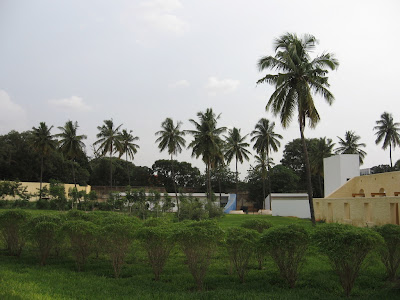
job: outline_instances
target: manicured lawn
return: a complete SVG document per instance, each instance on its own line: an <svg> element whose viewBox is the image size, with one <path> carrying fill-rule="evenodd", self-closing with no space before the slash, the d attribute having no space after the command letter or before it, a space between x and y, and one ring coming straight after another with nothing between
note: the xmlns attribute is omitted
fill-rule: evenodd
<svg viewBox="0 0 400 300"><path fill-rule="evenodd" d="M103 255L98 258L92 256L83 272L76 272L75 264L70 254L64 254L61 258L52 257L46 266L40 267L32 250L27 247L20 258L6 256L4 250L0 254L0 299L338 299L345 298L336 275L331 269L327 259L319 254L314 247L310 247L295 289L290 289L280 277L278 271L271 258L267 257L263 270L258 270L255 258L251 263L251 269L246 278L246 282L241 284L236 274L231 274L226 249L220 247L213 260L205 281L206 290L202 292L197 291L192 277L185 262L185 258L178 246L174 248L159 282L155 281L145 253L139 244L135 243L120 277L115 280L110 262ZM384 268L377 257L373 255L368 258L367 264L361 272L351 296L352 299L400 299L400 293L385 281ZM251 218L265 218L275 225L297 223L311 229L310 220L253 215L227 215L218 222L223 229L234 226L239 226L245 220Z"/></svg>

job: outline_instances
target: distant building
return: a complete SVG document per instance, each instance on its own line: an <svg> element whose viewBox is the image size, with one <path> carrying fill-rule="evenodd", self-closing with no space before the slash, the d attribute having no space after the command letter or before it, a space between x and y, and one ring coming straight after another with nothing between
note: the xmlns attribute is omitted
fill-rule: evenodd
<svg viewBox="0 0 400 300"><path fill-rule="evenodd" d="M338 223L351 224L357 226L377 226L390 223L400 225L399 215L400 193L400 171L395 172L391 172L354 177L324 198L316 198L313 200L316 220L324 220L328 223Z"/></svg>

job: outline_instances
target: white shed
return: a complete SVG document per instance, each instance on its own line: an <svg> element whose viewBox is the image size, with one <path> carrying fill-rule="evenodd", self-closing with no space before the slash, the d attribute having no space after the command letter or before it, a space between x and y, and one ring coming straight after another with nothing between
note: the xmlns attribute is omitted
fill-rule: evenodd
<svg viewBox="0 0 400 300"><path fill-rule="evenodd" d="M271 193L266 199L265 207L269 207L269 203L271 203L272 209L272 216L292 216L300 218L311 218L310 213L308 197L308 193Z"/></svg>

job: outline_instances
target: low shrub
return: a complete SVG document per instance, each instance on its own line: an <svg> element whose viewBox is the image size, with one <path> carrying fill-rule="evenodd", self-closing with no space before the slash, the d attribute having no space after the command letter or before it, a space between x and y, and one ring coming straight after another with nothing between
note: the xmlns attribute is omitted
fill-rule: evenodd
<svg viewBox="0 0 400 300"><path fill-rule="evenodd" d="M179 221L188 220L200 221L208 218L208 214L206 212L203 207L203 204L196 198L190 197L186 198L181 196L180 199L180 210L178 218L179 218Z"/></svg>
<svg viewBox="0 0 400 300"><path fill-rule="evenodd" d="M92 223L92 222L80 220L70 220L72 221L67 221L63 227L63 230L66 234L69 239L72 253L75 257L76 262L78 271L81 271L85 264L88 257L93 251L96 245L96 238L98 235L98 230L95 224Z"/></svg>
<svg viewBox="0 0 400 300"><path fill-rule="evenodd" d="M376 227L376 231L384 238L384 243L379 246L378 251L380 255L382 261L386 268L388 279L392 281L396 279L396 274L400 264L400 226L391 224L387 224L377 228Z"/></svg>
<svg viewBox="0 0 400 300"><path fill-rule="evenodd" d="M125 262L125 258L129 251L134 238L135 227L133 222L130 222L126 219L121 219L118 220L105 226L101 231L101 235L100 239L103 243L106 254L110 257L112 264L115 278L118 278Z"/></svg>
<svg viewBox="0 0 400 300"><path fill-rule="evenodd" d="M234 267L238 275L241 282L243 283L245 275L248 271L248 267L249 261L255 249L258 236L257 232L248 229L242 228L229 228L227 232L226 239L226 244L229 255L230 260Z"/></svg>
<svg viewBox="0 0 400 300"><path fill-rule="evenodd" d="M262 269L266 254L266 250L260 239L260 235L263 231L268 229L272 227L272 225L269 221L262 219L251 219L244 221L241 225L241 227L254 230L258 232L259 233L257 241L254 249L254 253L258 264L258 269L260 270Z"/></svg>
<svg viewBox="0 0 400 300"><path fill-rule="evenodd" d="M289 225L285 226L281 226L273 227L262 234L260 242L272 257L278 268L281 275L289 284L290 288L294 288L297 280L301 265L303 262L309 243L309 234L303 227L296 225Z"/></svg>
<svg viewBox="0 0 400 300"><path fill-rule="evenodd" d="M384 242L381 236L372 230L367 228L361 228L348 225L338 224L326 224L318 227L317 228L313 236L314 240L321 252L328 256L334 270L339 276L340 282L345 292L346 296L349 296L364 260L368 253L379 245L379 244Z"/></svg>
<svg viewBox="0 0 400 300"><path fill-rule="evenodd" d="M44 221L40 221L33 226L29 230L29 237L38 250L39 254L39 261L42 266L46 265L46 261L50 254L50 252L57 243L58 232L60 229L60 225L53 222Z"/></svg>
<svg viewBox="0 0 400 300"><path fill-rule="evenodd" d="M258 231L260 233L264 232L263 231L272 227L272 225L269 221L262 219L250 219L248 220L247 220L242 223L241 222L241 227Z"/></svg>
<svg viewBox="0 0 400 300"><path fill-rule="evenodd" d="M6 211L0 214L0 229L7 248L9 254L15 256L19 257L25 244L25 231L27 222L30 217L29 213L23 210L16 209L12 210Z"/></svg>
<svg viewBox="0 0 400 300"><path fill-rule="evenodd" d="M176 240L185 254L190 272L196 281L197 287L199 290L203 290L203 282L209 266L211 258L223 236L223 232L215 222L207 220L208 221L187 221L181 224L179 228L176 230L175 235Z"/></svg>
<svg viewBox="0 0 400 300"><path fill-rule="evenodd" d="M160 276L171 251L174 245L174 240L173 229L170 224L161 219L149 219L143 224L145 225L138 229L137 236L143 247L146 250L150 264L151 264L156 281L160 280Z"/></svg>

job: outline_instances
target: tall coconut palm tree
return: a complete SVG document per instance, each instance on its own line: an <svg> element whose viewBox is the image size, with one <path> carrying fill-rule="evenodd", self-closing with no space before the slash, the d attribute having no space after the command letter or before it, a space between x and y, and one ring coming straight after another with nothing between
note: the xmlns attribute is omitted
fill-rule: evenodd
<svg viewBox="0 0 400 300"><path fill-rule="evenodd" d="M72 171L74 184L76 189L76 181L75 170L74 166L75 160L85 149L85 144L81 141L88 137L85 135L77 135L77 130L79 127L77 122L67 121L63 127L57 127L62 132L54 136L59 138L59 148L64 157L72 161Z"/></svg>
<svg viewBox="0 0 400 300"><path fill-rule="evenodd" d="M243 163L244 159L248 161L250 152L245 148L249 147L249 144L245 142L247 135L242 137L239 129L235 128L229 129L228 134L225 138L225 158L228 164L235 158L236 183L236 196L238 201L238 162ZM243 198L242 200L242 207L243 205Z"/></svg>
<svg viewBox="0 0 400 300"><path fill-rule="evenodd" d="M333 55L329 53L325 53L312 59L310 55L318 42L314 36L307 34L300 38L295 34L287 33L275 40L275 56L266 56L261 58L258 63L259 70L262 71L269 69L276 70L279 74L268 74L256 82L257 84L264 83L268 83L275 86L275 90L267 103L266 110L270 110L276 115L280 116L281 123L284 128L288 127L296 111L297 113L300 133L306 165L307 181L307 187L310 207L311 221L315 226L315 217L314 215L310 165L305 141L304 132L307 120L310 127L315 127L320 119L319 115L314 103L313 95L316 94L321 96L326 100L328 104L332 104L334 97L330 91L328 90L329 86L327 74L329 69L334 70L339 64Z"/></svg>
<svg viewBox="0 0 400 300"><path fill-rule="evenodd" d="M95 136L99 139L94 143L94 146L99 145L98 149L101 155L104 156L109 152L110 162L110 186L112 189L112 157L113 153L117 152L121 152L122 146L119 138L120 134L119 130L122 125L115 127L112 119L110 120L104 120L104 124L102 126L98 126L99 133Z"/></svg>
<svg viewBox="0 0 400 300"><path fill-rule="evenodd" d="M323 189L321 180L324 176L323 159L332 156L333 147L335 145L330 138L322 137L324 138L319 138L316 142L311 144L310 155L310 164L312 173L318 176L319 186L320 192L320 196L323 197Z"/></svg>
<svg viewBox="0 0 400 300"><path fill-rule="evenodd" d="M210 173L213 166L213 161L217 161L216 157L223 158L223 142L220 136L226 129L225 127L217 128L217 122L221 115L216 116L210 107L204 112L198 112L197 115L199 122L192 119L188 120L195 126L195 130L187 130L187 132L193 135L194 139L187 147L192 148L192 156L197 158L201 156L203 161L206 165L207 181L207 190L209 199L211 202L211 178Z"/></svg>
<svg viewBox="0 0 400 300"><path fill-rule="evenodd" d="M158 147L162 153L166 148L170 156L171 164L171 174L175 193L178 212L178 216L180 211L179 207L179 203L174 171L173 156L177 156L178 154L182 152L182 148L185 147L186 142L184 138L185 132L180 129L182 122L178 121L176 126L171 118L166 118L161 125L162 129L154 134L159 137L155 141L159 143Z"/></svg>
<svg viewBox="0 0 400 300"><path fill-rule="evenodd" d="M252 137L251 141L255 143L253 147L260 156L266 155L266 160L269 161L270 157L270 152L272 151L277 152L279 147L280 147L280 143L279 139L283 138L281 135L274 132L275 124L274 122L271 122L267 119L261 118L255 126L255 129L251 133ZM263 171L263 174L267 174L268 179L269 191L268 195L272 192L271 190L270 169L268 165L267 172ZM263 193L264 201L266 196L265 189L265 179L264 177L263 188Z"/></svg>
<svg viewBox="0 0 400 300"><path fill-rule="evenodd" d="M127 129L123 129L121 133L118 138L122 147L119 150L119 157L120 157L124 154L125 154L126 164L127 173L128 177L128 182L129 186L131 185L130 176L129 170L128 157L132 160L134 159L134 155L137 153L137 149L141 147L135 143L134 142L139 140L139 137L135 136L132 135L132 131L131 129L128 133Z"/></svg>
<svg viewBox="0 0 400 300"><path fill-rule="evenodd" d="M339 142L340 147L336 148L335 151L336 154L359 154L359 159L361 165L367 153L359 148L362 147L366 147L366 143L358 143L359 139L360 141L360 136L356 135L354 131L346 131L344 140L338 136Z"/></svg>
<svg viewBox="0 0 400 300"><path fill-rule="evenodd" d="M39 127L32 127L31 136L31 144L34 150L39 153L41 162L40 169L40 182L39 199L42 199L42 185L43 179L44 159L51 151L55 150L57 145L57 141L55 140L53 135L51 135L51 130L54 126L48 127L45 122L40 122Z"/></svg>
<svg viewBox="0 0 400 300"><path fill-rule="evenodd" d="M378 144L383 141L382 149L386 149L389 145L390 164L391 168L393 167L392 160L392 146L394 150L396 146L400 146L400 123L394 123L393 119L392 114L388 113L389 112L384 112L381 116L380 120L376 121L377 126L373 129L378 131L374 134L378 136L377 137L375 143Z"/></svg>

